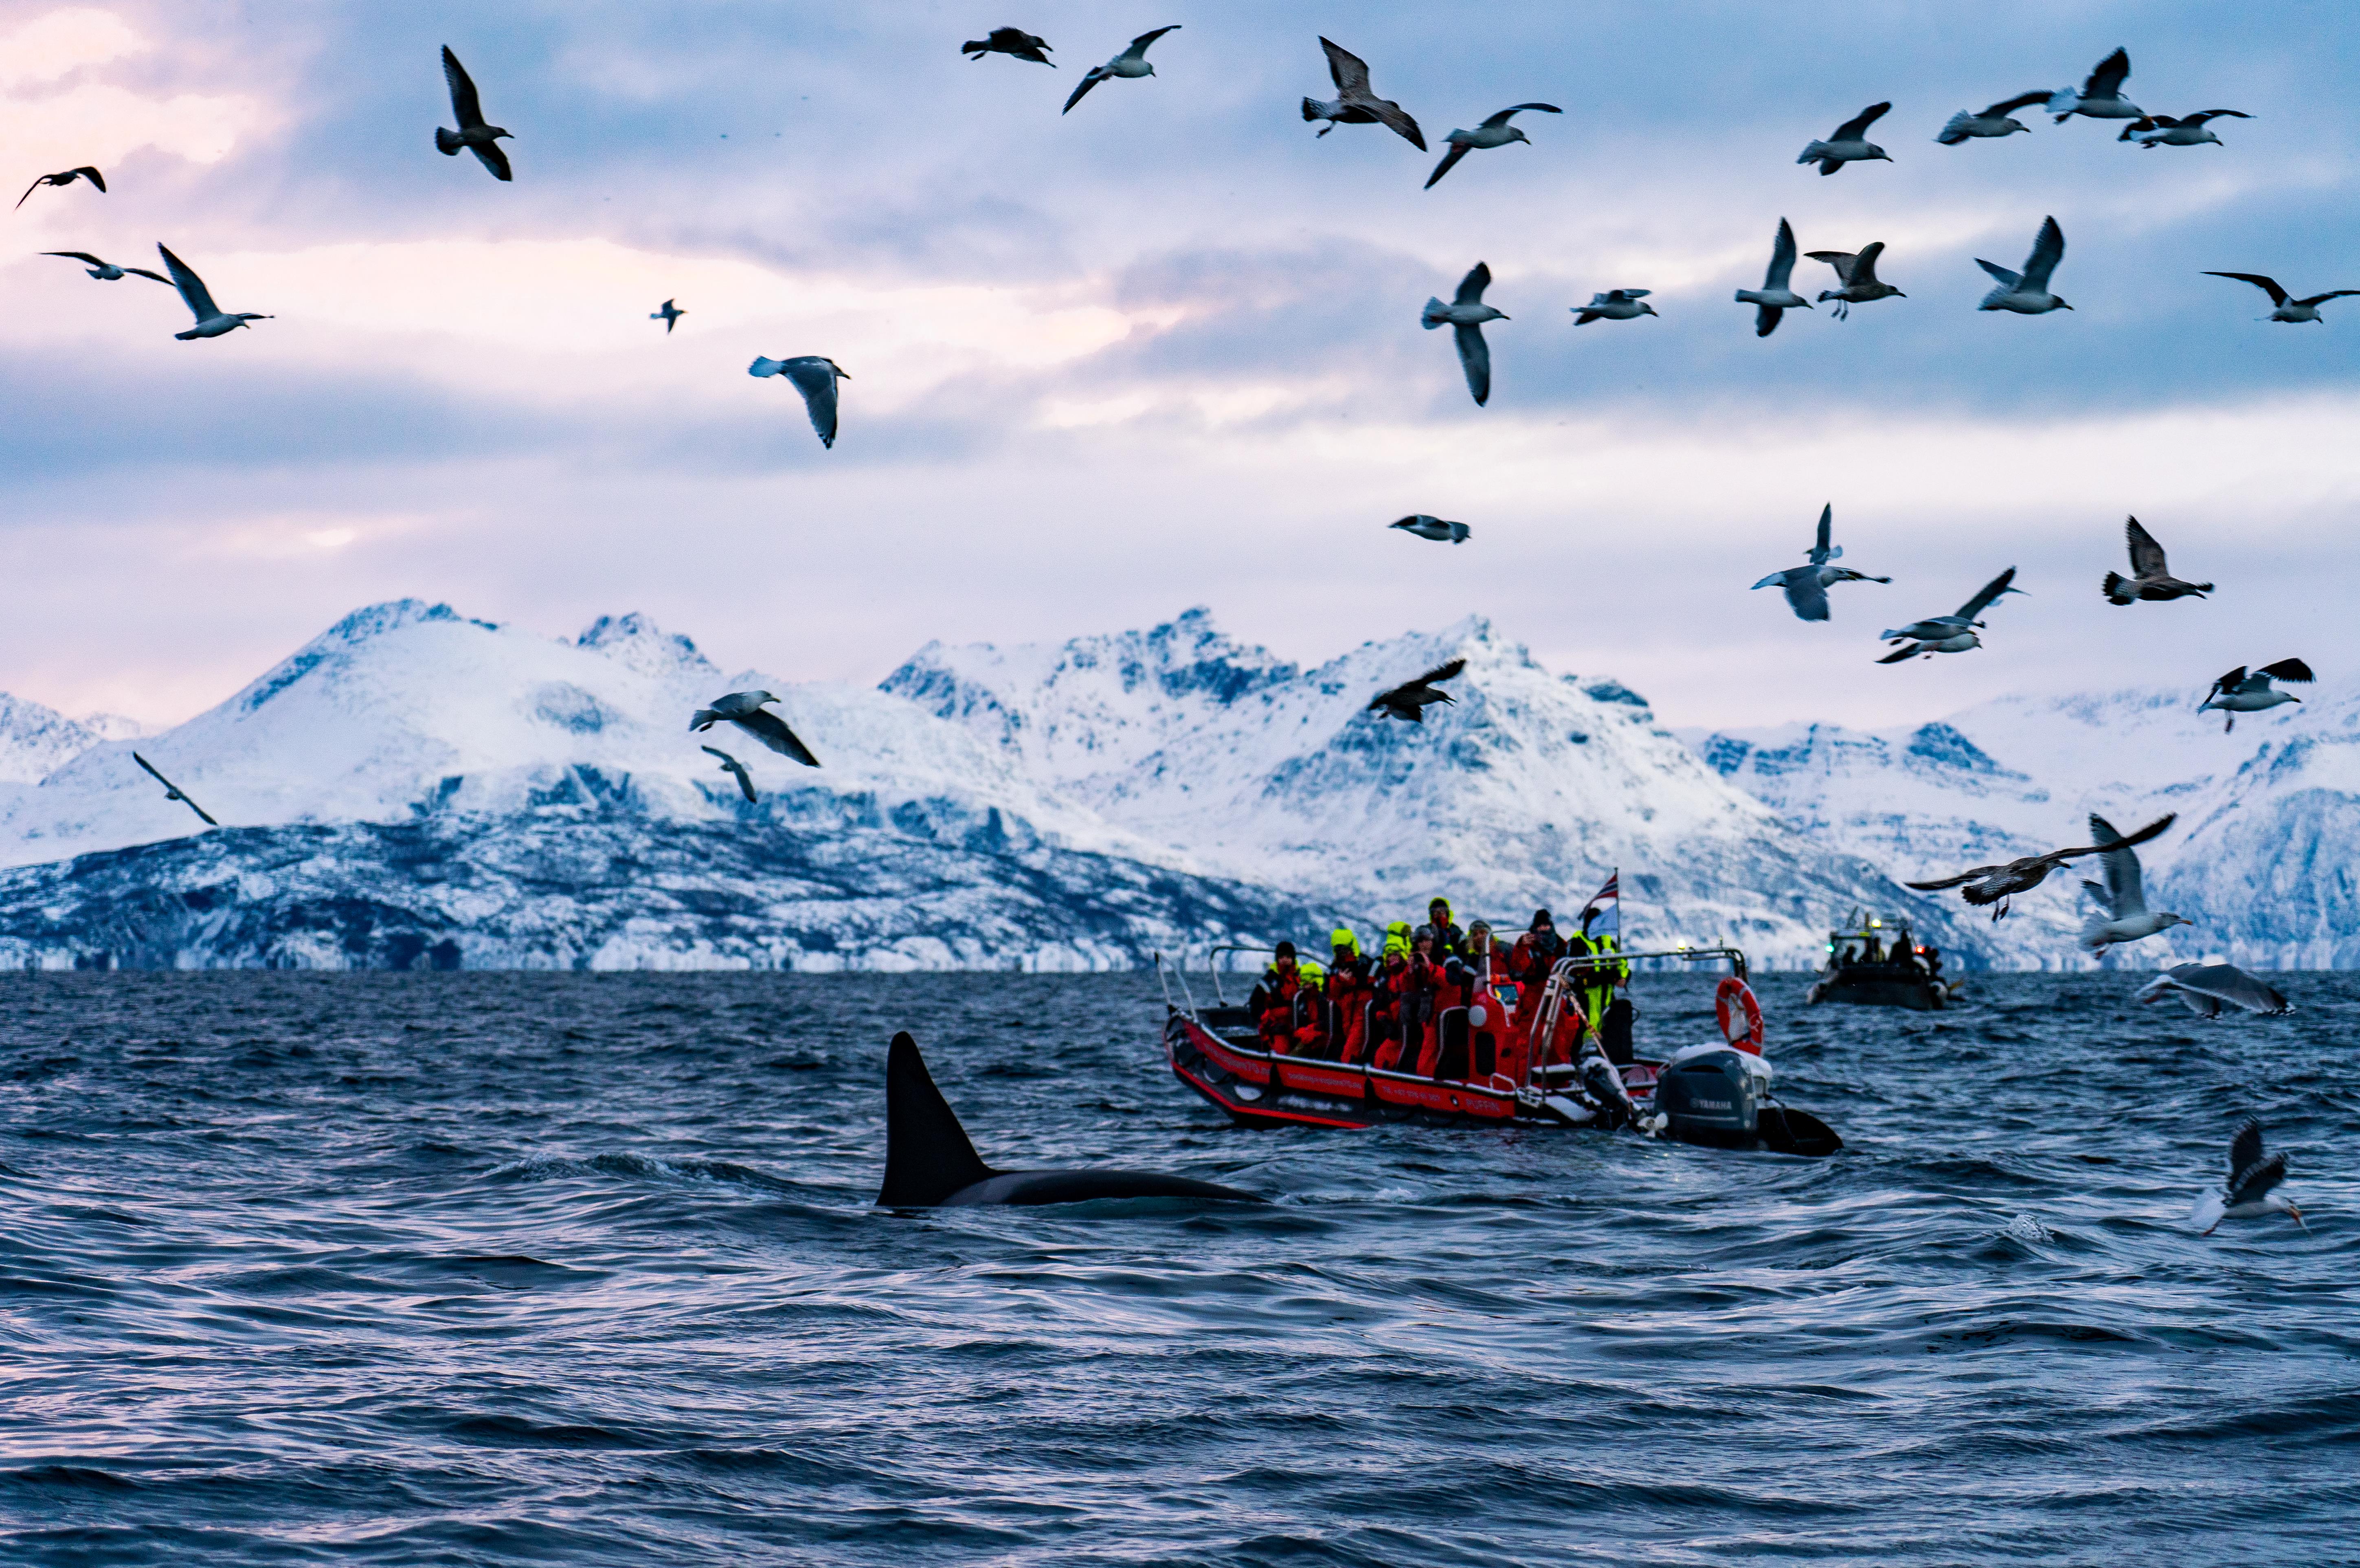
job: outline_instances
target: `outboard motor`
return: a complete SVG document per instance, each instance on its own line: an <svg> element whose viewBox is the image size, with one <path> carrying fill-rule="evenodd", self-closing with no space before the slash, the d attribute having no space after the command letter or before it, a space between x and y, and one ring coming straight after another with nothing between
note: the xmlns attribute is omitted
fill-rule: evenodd
<svg viewBox="0 0 2360 1568"><path fill-rule="evenodd" d="M1758 1135L1759 1097L1754 1075L1735 1049L1715 1048L1687 1056L1663 1072L1657 1081L1655 1099L1656 1112L1667 1117L1667 1135L1681 1141L1720 1146L1752 1146Z"/></svg>

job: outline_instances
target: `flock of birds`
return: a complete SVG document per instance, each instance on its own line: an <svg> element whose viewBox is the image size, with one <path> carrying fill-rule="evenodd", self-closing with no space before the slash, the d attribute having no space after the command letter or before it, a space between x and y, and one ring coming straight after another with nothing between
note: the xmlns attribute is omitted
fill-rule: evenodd
<svg viewBox="0 0 2360 1568"><path fill-rule="evenodd" d="M2147 910L2135 849L2171 827L2169 815L2126 836L2092 814L2093 842L1907 885L1928 892L1960 887L1966 901L2004 917L2012 899L2073 859L2101 856L2104 881L2082 883L2102 907L2084 923L2081 944L2093 954L2189 922L2177 914ZM2041 104L2061 124L2074 117L2125 122L2118 139L2147 148L2222 145L2212 122L2250 116L2228 108L2176 116L2150 114L2124 96L2131 63L2117 48L2076 88L2029 91L1951 117L1934 139L1944 147L2027 132L2016 111ZM1799 251L1791 223L1780 218L1761 289L1737 291L1735 302L1754 306L1755 335L1770 337L1787 312L1829 303L1840 321L1855 306L1907 296L1877 276L1884 241L1850 251ZM1340 126L1381 124L1423 152L1428 145L1415 117L1373 90L1368 63L1324 37L1319 38L1336 96L1301 99L1301 116L1323 137ZM1420 317L1428 331L1448 325L1469 391L1479 407L1489 404L1491 376L1486 324L1512 319L1483 300L1492 274L1480 260L1462 278L1450 302L1429 298ZM1949 615L1931 616L1881 633L1886 664L1978 648L1986 613L2015 588L2009 566ZM173 286L195 320L178 340L219 337L270 315L222 310L197 272L159 242L164 274L73 250L41 253L79 262L101 282L137 276ZM1994 283L1976 308L2033 316L2073 308L2050 287L2067 244L2056 217L2045 217L2022 265L2013 269L1976 258ZM2290 1011L2282 994L2230 964L2184 964L2166 970L2139 993L2141 1001L2176 995L2208 1018L2226 1005L2266 1014ZM2286 1173L2284 1154L2262 1157L2260 1124L2250 1121L2235 1135L2225 1190L2199 1207L2208 1231L2222 1219L2297 1211L2274 1190ZM502 142L514 134L486 120L477 86L447 45L441 55L455 126L435 128L435 148L448 157L469 151L498 181L514 179ZM1829 587L1842 581L1892 582L1836 565L1831 504L1823 509L1806 564L1765 576L1754 587L1778 587L1798 620L1830 620ZM838 384L851 374L824 354L754 358L749 376L782 378L799 391L822 446L832 449L838 432ZM2103 596L2115 606L2209 595L2213 587L2172 576L2162 547L2134 517L2126 525L2132 575L2106 574ZM727 722L769 750L813 768L820 762L770 706L770 692L729 693L692 716L693 733ZM2314 679L2305 662L2290 657L2251 670L2240 665L2214 682L2199 708L2236 716L2300 700L2278 685ZM1850 164L1893 160L1867 134L1893 105L1875 103L1803 148L1796 161L1833 176ZM1447 149L1424 183L1429 190L1469 155L1531 140L1513 120L1522 113L1562 114L1554 104L1514 104L1444 137ZM1426 707L1454 700L1441 685L1464 670L1455 659L1373 697L1369 711L1418 724ZM1147 51L1176 25L1146 31L1078 81L1060 113L1069 113L1101 82L1154 77ZM2205 274L2255 285L2272 302L2271 323L2321 323L2321 305L2360 290L2338 289L2298 299L2266 274L2220 270ZM1577 326L1657 315L1645 288L1612 288L1571 309ZM1011 26L960 46L976 61L991 54L1055 68L1047 40ZM1472 536L1468 524L1416 513L1389 526L1437 543L1463 543ZM1804 255L1832 269L1837 284L1808 300L1793 289L1793 269ZM104 172L88 165L38 176L22 195L82 181L105 193ZM750 803L759 797L749 769L728 752L704 745ZM134 761L211 826L217 821L136 752ZM686 312L669 299L650 316L671 333Z"/></svg>

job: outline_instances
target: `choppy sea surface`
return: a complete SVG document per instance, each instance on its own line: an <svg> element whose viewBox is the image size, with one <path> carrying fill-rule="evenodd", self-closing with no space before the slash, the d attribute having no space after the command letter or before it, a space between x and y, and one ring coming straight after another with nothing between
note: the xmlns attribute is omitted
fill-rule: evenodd
<svg viewBox="0 0 2360 1568"><path fill-rule="evenodd" d="M1801 1004L1801 977L1765 978L1770 1050L1787 1100L1820 1113L1849 1144L1830 1161L1719 1152L1568 1131L1238 1132L1167 1073L1153 977L227 974L0 977L0 1558L12 1563L1364 1564L2360 1561L2360 976L2282 976L2298 1014L2209 1022L2130 1002L2134 975L1977 978L1974 1005L1940 1014ZM881 1170L883 1047L908 1026L987 1159L1003 1167L1098 1161L1177 1169L1267 1193L1268 1209L1129 1203L892 1215L870 1208ZM2263 1116L2311 1228L2277 1218L2195 1235L2187 1219L2247 1112ZM1710 1037L1709 981L1640 978L1642 1047Z"/></svg>

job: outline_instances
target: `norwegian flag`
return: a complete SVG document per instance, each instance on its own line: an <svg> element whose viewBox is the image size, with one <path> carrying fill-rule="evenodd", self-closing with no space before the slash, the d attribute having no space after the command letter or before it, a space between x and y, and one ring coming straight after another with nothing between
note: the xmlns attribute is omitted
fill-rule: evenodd
<svg viewBox="0 0 2360 1568"><path fill-rule="evenodd" d="M1587 907L1599 909L1601 918L1592 927L1597 933L1613 936L1619 943L1620 932L1619 867L1590 900Z"/></svg>

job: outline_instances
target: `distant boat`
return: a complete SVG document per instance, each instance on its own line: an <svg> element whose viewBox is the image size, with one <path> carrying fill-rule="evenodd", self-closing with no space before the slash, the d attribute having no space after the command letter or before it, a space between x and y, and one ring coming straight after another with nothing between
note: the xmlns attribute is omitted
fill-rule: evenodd
<svg viewBox="0 0 2360 1568"><path fill-rule="evenodd" d="M1960 999L1963 979L1942 980L1939 949L1915 942L1907 922L1864 916L1856 909L1844 926L1830 932L1827 962L1806 994L1807 1003L1836 1002L1925 1011L1940 1009Z"/></svg>

